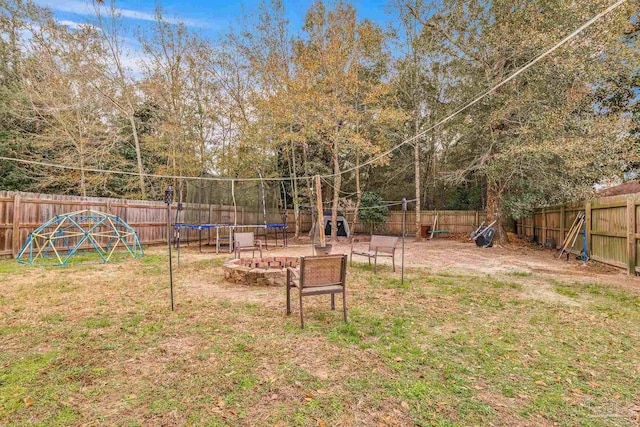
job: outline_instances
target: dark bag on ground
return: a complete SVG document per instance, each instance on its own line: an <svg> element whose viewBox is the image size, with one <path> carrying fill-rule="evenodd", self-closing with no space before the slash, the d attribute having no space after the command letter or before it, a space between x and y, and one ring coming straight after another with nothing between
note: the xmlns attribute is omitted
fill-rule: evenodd
<svg viewBox="0 0 640 427"><path fill-rule="evenodd" d="M493 227L480 229L477 234L479 236L475 238L475 242L478 247L484 248L491 247L492 245L493 238L495 234L495 229Z"/></svg>

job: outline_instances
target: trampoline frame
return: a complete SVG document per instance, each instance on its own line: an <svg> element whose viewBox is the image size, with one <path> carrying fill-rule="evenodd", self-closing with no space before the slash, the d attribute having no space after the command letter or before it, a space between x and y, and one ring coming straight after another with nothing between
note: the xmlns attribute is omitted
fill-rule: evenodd
<svg viewBox="0 0 640 427"><path fill-rule="evenodd" d="M198 224L176 223L173 225L175 230L174 244L179 252L181 239L181 229L187 230L187 245L189 241L188 236L189 230L197 230L201 233L198 238L199 246L199 251L202 252L202 237L201 232L204 230L215 230L216 235L215 237L216 255L220 252L221 241L228 240L229 253L233 252L233 235L236 230L256 229L260 229L264 230L263 236L265 240L265 247L268 251L268 230L275 230L275 246L278 246L278 234L281 229L282 235L283 247L287 247L288 243L287 233L288 225L283 223L265 224ZM228 236L221 236L220 230L228 230Z"/></svg>

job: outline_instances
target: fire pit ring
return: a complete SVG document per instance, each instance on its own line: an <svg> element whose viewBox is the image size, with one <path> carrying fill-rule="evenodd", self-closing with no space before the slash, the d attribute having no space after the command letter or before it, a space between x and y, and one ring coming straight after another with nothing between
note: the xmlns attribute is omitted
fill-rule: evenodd
<svg viewBox="0 0 640 427"><path fill-rule="evenodd" d="M230 282L246 285L256 286L285 286L286 282L286 271L287 267L299 268L300 259L296 257L267 257L263 258L235 259L223 264L223 269L225 273L225 279Z"/></svg>

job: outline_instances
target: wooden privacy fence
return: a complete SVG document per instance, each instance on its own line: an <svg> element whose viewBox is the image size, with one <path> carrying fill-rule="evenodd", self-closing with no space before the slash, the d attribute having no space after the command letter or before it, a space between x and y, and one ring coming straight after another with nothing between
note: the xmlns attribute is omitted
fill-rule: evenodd
<svg viewBox="0 0 640 427"><path fill-rule="evenodd" d="M137 231L142 244L150 244L166 242L167 206L161 201L147 201L109 198L87 197L0 191L0 256L16 256L30 233L44 222L56 215L87 209L91 209L118 215ZM238 224L257 224L262 222L262 211L258 208L251 210L239 206L235 208L227 205L209 205L185 204L178 218L178 222L203 223L215 224L234 223L236 215ZM421 211L421 225L432 225L436 214L438 215L438 229L445 229L453 233L468 233L477 227L486 217L485 212L475 211ZM388 221L385 225L385 233L399 235L402 231L402 211L390 211L388 217ZM311 229L312 219L309 212L303 211L300 216L301 233L306 233ZM267 223L283 223L283 217L279 211L267 211ZM408 211L406 221L408 234L413 234L415 230L415 212ZM289 209L286 221L290 232L295 229L295 220L293 210ZM368 233L369 229L366 224L358 223L355 232ZM175 223L177 204L171 206L171 221ZM345 216L351 225L353 212L346 212ZM202 232L202 238L211 238L209 232Z"/></svg>
<svg viewBox="0 0 640 427"><path fill-rule="evenodd" d="M0 191L0 255L11 255L15 257L31 232L44 222L56 215L60 214L89 209L115 214L121 217L136 230L142 243L158 243L166 240L166 205L162 202L124 200L122 199L84 197Z"/></svg>
<svg viewBox="0 0 640 427"><path fill-rule="evenodd" d="M106 198L72 196L0 191L0 256L16 256L22 247L30 232L55 215L88 209L111 213L119 216L137 231L142 244L150 244L166 242L167 208L163 201L148 201ZM235 214L238 218L238 224L256 224L263 213L238 207L217 205L202 205L199 210L202 223L233 223ZM186 212L189 220L197 223L198 205L185 205L177 220L182 223ZM267 212L268 220L274 223L281 223L283 219L279 212ZM171 221L175 223L177 204L171 205ZM288 222L290 229L295 226L293 213L289 211ZM311 220L303 218L302 224L310 228ZM210 237L203 234L203 238Z"/></svg>
<svg viewBox="0 0 640 427"><path fill-rule="evenodd" d="M468 234L477 228L480 223L486 219L486 213L483 211L460 211L452 210L434 211L430 210L428 211L421 211L420 217L422 225L426 225L433 226L436 214L438 217L437 228L441 230L448 230L454 234ZM396 235L402 235L402 211L390 211L388 214L388 219L384 226L386 233ZM413 211L407 211L406 218L406 230L409 235L415 235L415 223L416 213ZM367 225L361 222L357 224L355 232L360 233L369 233L370 231ZM348 212L344 215L351 225L353 217L353 212Z"/></svg>
<svg viewBox="0 0 640 427"><path fill-rule="evenodd" d="M530 238L539 243L557 246L561 245L571 226L577 214L581 211L585 212L586 243L587 251L591 259L610 265L627 269L630 275L635 275L638 271L640 251L638 245L640 241L637 225L640 221L640 193L620 196L614 196L595 199L581 203L574 203L537 210L529 217L523 218L517 221L518 234ZM581 232L575 244L574 252L581 252L583 245L583 236Z"/></svg>

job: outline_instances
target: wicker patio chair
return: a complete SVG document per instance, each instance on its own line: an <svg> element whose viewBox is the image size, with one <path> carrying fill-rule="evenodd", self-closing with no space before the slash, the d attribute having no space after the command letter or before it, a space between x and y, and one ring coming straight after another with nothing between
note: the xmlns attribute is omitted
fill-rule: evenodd
<svg viewBox="0 0 640 427"><path fill-rule="evenodd" d="M327 294L331 294L331 310L335 310L335 294L342 293L344 322L347 322L347 314L345 288L346 277L347 255L328 255L324 256L315 256L301 257L300 266L299 270L289 267L287 270L287 284L286 288L287 306L287 315L291 313L291 305L290 298L291 288L298 287L299 295L300 314L301 328L304 330L303 297L307 296Z"/></svg>
<svg viewBox="0 0 640 427"><path fill-rule="evenodd" d="M354 239L351 246L351 253L350 262L352 265L353 255L367 257L370 265L372 257L374 260L374 273L377 272L377 261L378 257L390 257L392 260L392 268L395 273L395 248L399 241L399 237L373 235L370 241L368 251L358 250L354 250L354 243L357 241Z"/></svg>
<svg viewBox="0 0 640 427"><path fill-rule="evenodd" d="M242 251L252 251L252 258L256 257L255 256L255 251L258 250L260 254L260 258L262 258L262 242L255 239L255 234L252 232L243 232L239 233L234 233L234 243L235 257L240 258Z"/></svg>

